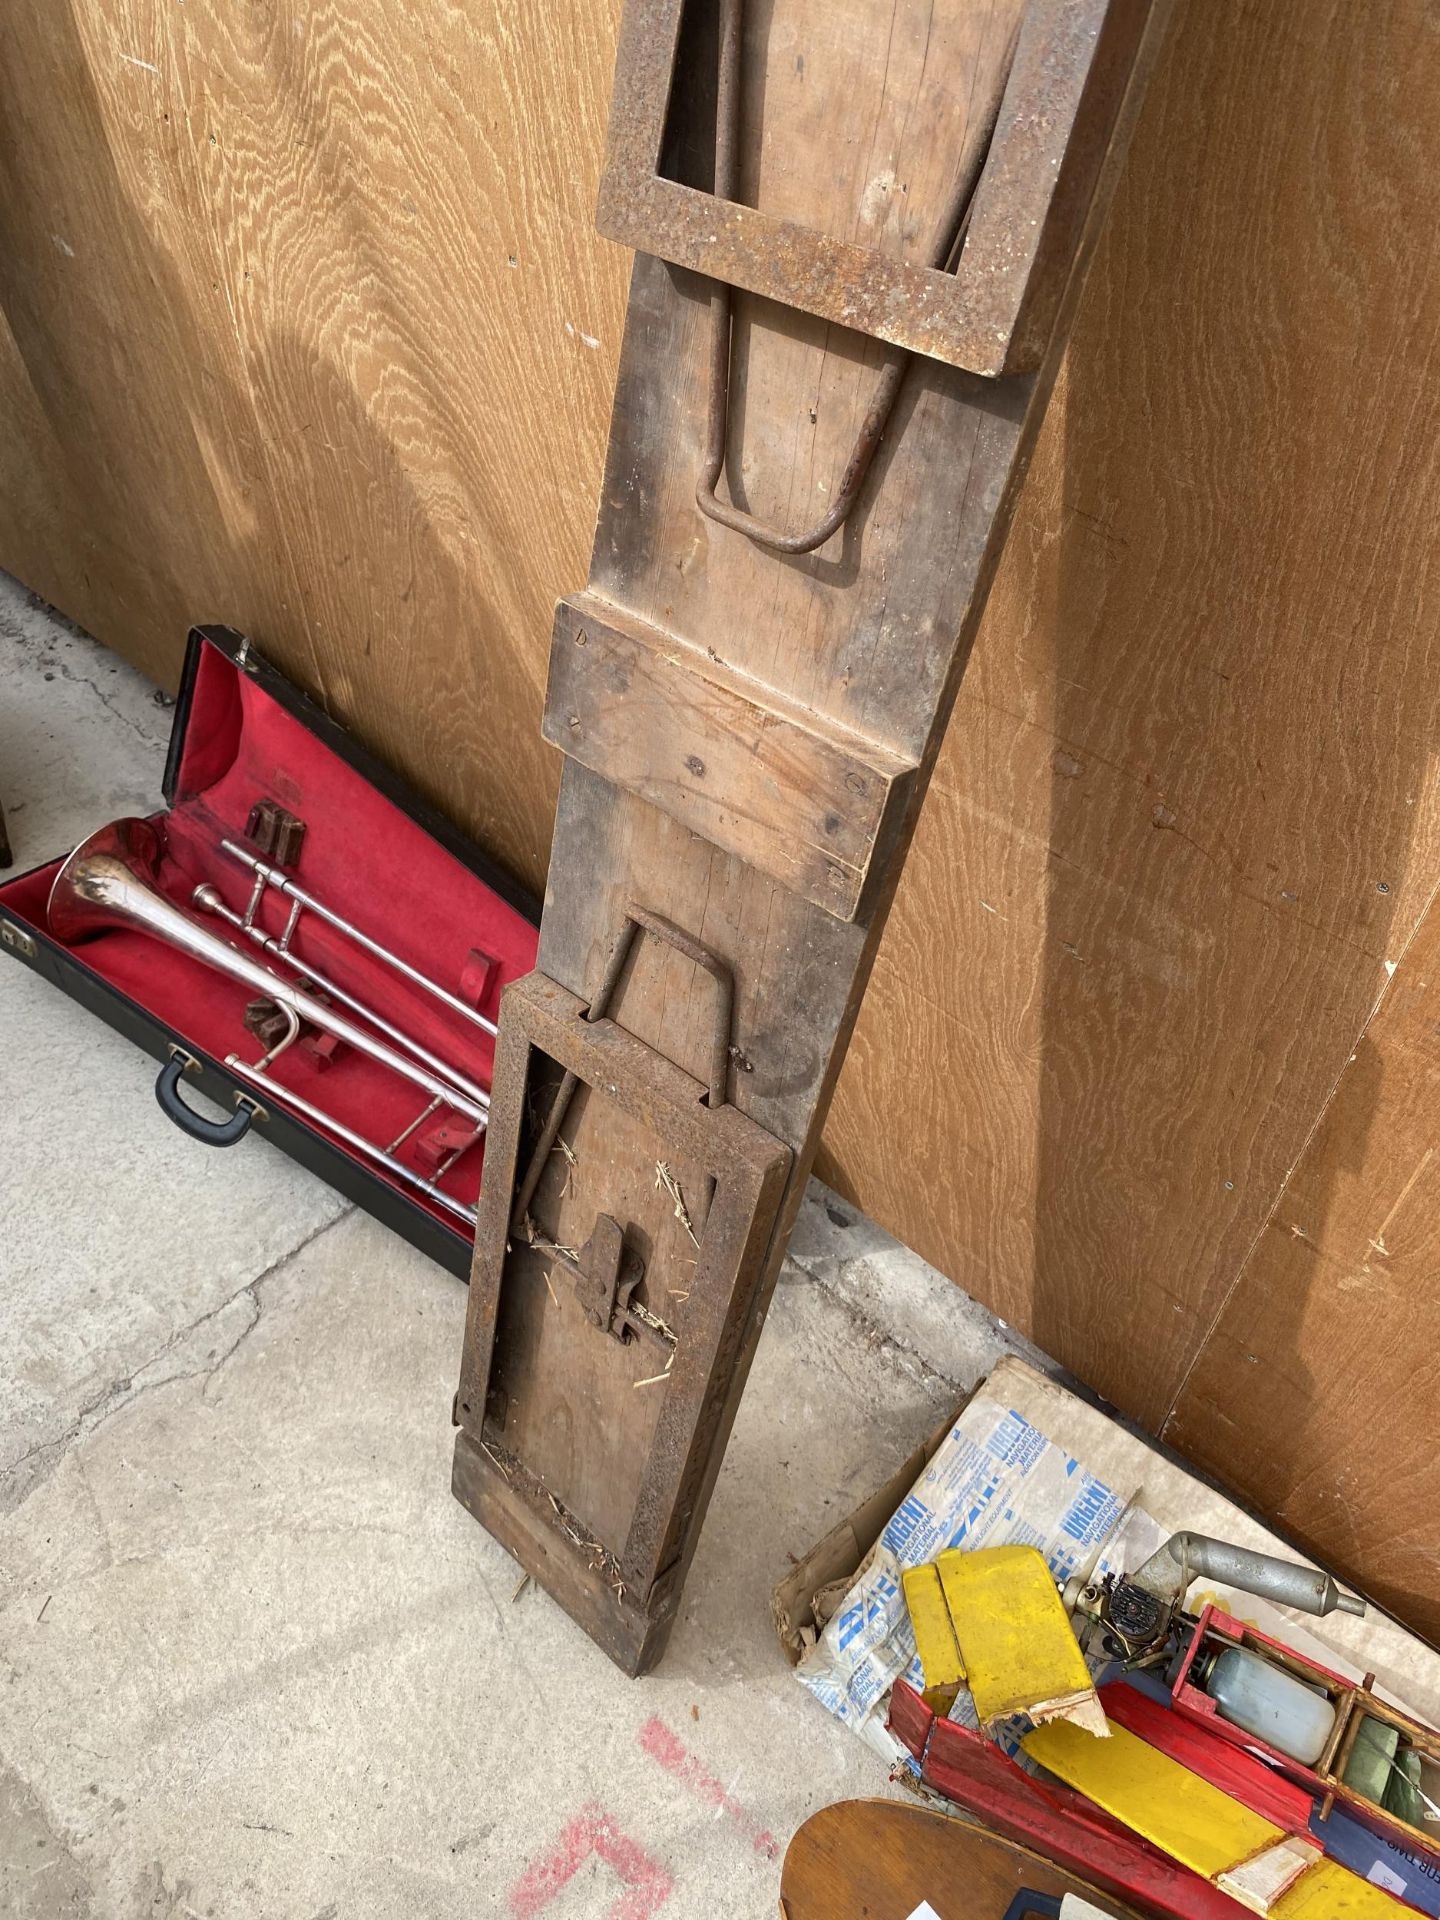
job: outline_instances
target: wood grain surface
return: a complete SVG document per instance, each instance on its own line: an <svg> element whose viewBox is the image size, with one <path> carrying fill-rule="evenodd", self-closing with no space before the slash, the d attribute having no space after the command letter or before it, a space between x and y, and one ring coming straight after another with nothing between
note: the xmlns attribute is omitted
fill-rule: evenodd
<svg viewBox="0 0 1440 1920"><path fill-rule="evenodd" d="M1075 1894L1104 1915L1123 1916L1132 1911L1022 1846L930 1808L877 1799L835 1803L810 1816L789 1843L782 1871L781 1896L783 1920L909 1920L926 1900L939 1920L1001 1920L1020 1890L1049 1895Z"/></svg>
<svg viewBox="0 0 1440 1920"><path fill-rule="evenodd" d="M585 593L558 608L544 719L545 737L590 768L842 918L855 917L879 839L903 814L914 763L727 668L713 647L703 651L674 634L628 617L610 603Z"/></svg>
<svg viewBox="0 0 1440 1920"><path fill-rule="evenodd" d="M1366 1593L1440 1642L1440 1598L1435 1583L1436 1525L1435 1409L1440 1403L1440 952L1440 915L1432 908L1405 952L1270 1220L1249 1255L1179 1398L1164 1435L1202 1467L1236 1480L1310 1551L1361 1570Z"/></svg>
<svg viewBox="0 0 1440 1920"><path fill-rule="evenodd" d="M1409 4L1362 17L1344 6L1183 7L1156 75L876 968L829 1125L826 1171L860 1202L1134 1415L1161 1424L1440 873L1436 522L1440 515L1440 260L1423 246L1425 177L1440 148L1440 40L1433 11ZM1419 1453L1435 1455L1436 1409L1409 1399Z"/></svg>
<svg viewBox="0 0 1440 1920"><path fill-rule="evenodd" d="M1440 511L1440 287L1428 186L1440 161L1440 23L1425 0L1361 9L1336 0L1197 0L1181 9L1156 75L834 1103L823 1172L869 1211L1153 1429L1169 1416L1231 1487L1293 1523L1363 1586L1370 1552L1413 1537L1409 1561L1380 1576L1411 1616L1440 1567L1414 1528L1440 1495L1436 1412L1390 1315L1367 1316L1408 1448L1341 1523L1341 1454L1371 1433L1343 1344L1303 1337L1349 1304L1333 1266L1316 1263L1300 1320L1274 1321L1265 1367L1300 1369L1330 1420L1297 1428L1276 1471L1264 1395L1225 1404L1234 1431L1196 1417L1211 1326L1225 1346L1286 1183L1440 874L1436 524ZM231 620L534 885L543 873L560 766L539 728L553 600L584 580L629 264L591 229L618 7L211 0L12 0L0 17L0 563L144 668L172 684L192 620ZM874 370L831 357L806 484L831 476L848 404ZM1414 1073L1413 1034L1388 1020L1369 1029L1380 1087ZM1430 1142L1404 1101L1372 1151L1412 1169ZM799 509L760 468L743 474L759 510Z"/></svg>
<svg viewBox="0 0 1440 1920"><path fill-rule="evenodd" d="M618 6L433 5L417 0L277 0L239 7L212 0L16 0L0 17L0 297L14 349L0 336L0 561L158 678L174 684L188 624L220 617L250 632L275 660L532 882L542 875L559 764L538 736L548 628L557 591L582 580L619 339L628 258L591 231Z"/></svg>

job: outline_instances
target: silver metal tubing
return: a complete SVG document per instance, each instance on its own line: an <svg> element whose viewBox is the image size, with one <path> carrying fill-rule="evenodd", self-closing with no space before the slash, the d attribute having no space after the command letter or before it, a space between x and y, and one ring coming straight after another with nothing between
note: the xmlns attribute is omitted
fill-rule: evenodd
<svg viewBox="0 0 1440 1920"><path fill-rule="evenodd" d="M57 875L51 889L47 918L56 937L67 942L116 926L139 927L222 974L241 982L306 1023L333 1035L453 1109L483 1125L488 1113L480 1102L254 960L208 930L148 884L158 858L158 835L146 822L128 819L103 830L73 852Z"/></svg>
<svg viewBox="0 0 1440 1920"><path fill-rule="evenodd" d="M432 1200L472 1227L476 1224L477 1211L456 1200L387 1151L341 1123L332 1115L308 1102L267 1073L232 1054L225 1057L225 1066L248 1081L267 1090L279 1105L291 1108L374 1160L394 1176L427 1195ZM449 1158L441 1171L452 1165L457 1155Z"/></svg>
<svg viewBox="0 0 1440 1920"><path fill-rule="evenodd" d="M1367 1603L1341 1590L1330 1574L1193 1532L1178 1532L1167 1541L1129 1578L1132 1584L1173 1605L1182 1602L1194 1578L1207 1578L1312 1615L1324 1616L1334 1611L1364 1616Z"/></svg>
<svg viewBox="0 0 1440 1920"><path fill-rule="evenodd" d="M192 904L213 913L246 934L264 950L289 965L319 989L363 1017L371 1025L477 1103L488 1114L490 1102L488 1091L379 1015L373 1009L286 948L288 933L277 939L267 935L261 927L227 905L213 883L202 883L193 890Z"/></svg>
<svg viewBox="0 0 1440 1920"><path fill-rule="evenodd" d="M367 952L446 1005L455 1013L481 1028L493 1037L498 1033L497 1025L396 955L299 887L284 874L269 866L229 839L221 839L221 848L226 854L251 870L258 882L274 888L298 907L311 912L353 940ZM287 949L299 914L293 910L282 940Z"/></svg>
<svg viewBox="0 0 1440 1920"><path fill-rule="evenodd" d="M438 1110L442 1103L437 1100L433 1101L401 1130L389 1144L386 1151L392 1154Z"/></svg>
<svg viewBox="0 0 1440 1920"><path fill-rule="evenodd" d="M155 826L141 819L122 819L99 831L74 851L54 878L46 911L50 932L68 945L111 930L145 932L225 976L259 992L282 1013L285 1031L255 1063L229 1053L224 1063L237 1076L271 1095L276 1105L309 1119L473 1229L477 1212L441 1190L438 1183L487 1126L489 1095L373 1014L369 1008L326 981L321 985L407 1049L410 1058L207 929L161 893L156 880L163 843ZM429 1105L385 1147L369 1139L273 1077L268 1069L299 1037L302 1021L343 1041L430 1096ZM397 1159L394 1151L442 1106L468 1119L474 1127L429 1178ZM217 912L269 952L281 954L312 985L314 972L283 950L300 912L295 902L284 936L276 943L253 923L265 883L259 873L245 914L234 914L208 885L196 888L191 900Z"/></svg>

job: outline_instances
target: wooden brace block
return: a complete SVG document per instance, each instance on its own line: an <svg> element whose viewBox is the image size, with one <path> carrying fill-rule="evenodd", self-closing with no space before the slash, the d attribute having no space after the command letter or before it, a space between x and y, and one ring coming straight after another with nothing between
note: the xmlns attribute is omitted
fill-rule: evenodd
<svg viewBox="0 0 1440 1920"><path fill-rule="evenodd" d="M1043 1556L1031 1546L1007 1546L975 1550L943 1552L935 1562L980 1723L986 1726L1020 1712L1038 1722L1064 1716L1103 1738L1109 1727L1061 1599Z"/></svg>
<svg viewBox="0 0 1440 1920"><path fill-rule="evenodd" d="M844 921L855 918L878 851L880 867L900 821L917 767L904 757L801 706L688 644L590 593L560 603L556 616L543 727L544 736L570 756Z"/></svg>

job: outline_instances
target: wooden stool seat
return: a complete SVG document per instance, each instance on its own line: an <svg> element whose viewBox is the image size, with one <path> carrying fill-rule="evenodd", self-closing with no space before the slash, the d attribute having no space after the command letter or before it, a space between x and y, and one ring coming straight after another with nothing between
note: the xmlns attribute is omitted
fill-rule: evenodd
<svg viewBox="0 0 1440 1920"><path fill-rule="evenodd" d="M869 1799L838 1802L815 1813L798 1829L786 1853L781 1882L781 1910L784 1920L909 1920L927 1902L938 1920L1003 1920L1022 1891L1055 1898L1074 1893L1114 1920L1135 1912L1021 1846L959 1818L921 1806L891 1800ZM1053 1913L1049 1904L1033 1910Z"/></svg>

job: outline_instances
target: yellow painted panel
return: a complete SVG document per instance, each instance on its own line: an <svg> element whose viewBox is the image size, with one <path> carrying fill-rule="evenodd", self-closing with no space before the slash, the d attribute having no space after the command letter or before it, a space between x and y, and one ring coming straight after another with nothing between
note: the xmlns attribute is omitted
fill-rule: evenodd
<svg viewBox="0 0 1440 1920"><path fill-rule="evenodd" d="M1284 1839L1283 1831L1125 1729L1113 1724L1109 1739L1097 1739L1068 1721L1056 1720L1034 1729L1021 1741L1025 1751L1039 1763L1177 1861L1209 1879ZM1316 1907L1299 1913L1298 1920L1318 1920L1324 1909Z"/></svg>
<svg viewBox="0 0 1440 1920"><path fill-rule="evenodd" d="M1270 1909L1270 1920L1398 1920L1408 1909L1388 1893L1333 1861L1325 1860L1308 1869Z"/></svg>
<svg viewBox="0 0 1440 1920"><path fill-rule="evenodd" d="M1022 1711L1039 1710L1079 1699L1089 1701L1098 1728L1104 1725L1089 1673L1050 1571L1038 1550L1029 1546L1009 1546L940 1554L936 1564L968 1681L982 1724Z"/></svg>
<svg viewBox="0 0 1440 1920"><path fill-rule="evenodd" d="M902 1585L923 1672L926 1697L945 1689L956 1689L965 1679L965 1671L937 1569L933 1563L903 1570Z"/></svg>

